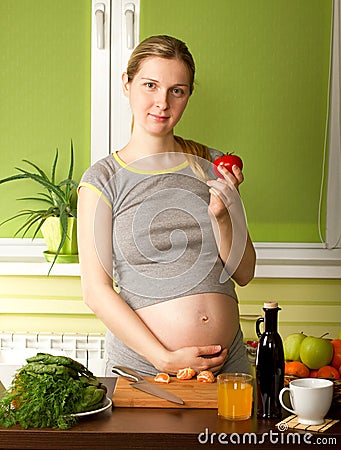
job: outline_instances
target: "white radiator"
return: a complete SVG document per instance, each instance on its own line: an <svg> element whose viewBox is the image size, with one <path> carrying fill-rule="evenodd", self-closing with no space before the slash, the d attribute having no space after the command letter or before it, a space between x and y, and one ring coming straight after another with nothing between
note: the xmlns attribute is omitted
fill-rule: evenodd
<svg viewBox="0 0 341 450"><path fill-rule="evenodd" d="M105 367L104 354L104 335L98 334L89 334L67 333L60 334L56 333L16 333L0 332L0 380L6 387L13 375L16 369L20 367L26 363L26 358L34 355L39 352L43 352L58 355L66 355L78 361L86 366L97 376L104 376Z"/></svg>

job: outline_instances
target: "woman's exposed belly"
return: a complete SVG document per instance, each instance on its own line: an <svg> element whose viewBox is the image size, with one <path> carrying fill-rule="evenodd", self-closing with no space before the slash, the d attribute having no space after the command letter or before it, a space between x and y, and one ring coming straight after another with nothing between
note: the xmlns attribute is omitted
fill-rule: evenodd
<svg viewBox="0 0 341 450"><path fill-rule="evenodd" d="M203 293L179 298L143 308L139 309L135 311L158 339L167 349L174 350L186 346L219 345L223 347L229 348L233 341L239 327L239 318L238 305L235 299L224 294L216 293Z"/></svg>

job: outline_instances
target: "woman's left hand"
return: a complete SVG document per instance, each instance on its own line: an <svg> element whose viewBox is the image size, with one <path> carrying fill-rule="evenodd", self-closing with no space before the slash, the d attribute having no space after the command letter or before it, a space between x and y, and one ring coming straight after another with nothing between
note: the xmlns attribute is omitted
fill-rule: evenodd
<svg viewBox="0 0 341 450"><path fill-rule="evenodd" d="M217 166L218 170L223 176L223 178L219 178L215 180L208 180L207 184L210 188L209 192L212 194L210 198L209 208L209 213L216 217L218 219L224 218L228 212L228 208L234 203L239 200L238 186L245 180L243 174L240 168L236 165L232 166L233 174L231 174L222 164Z"/></svg>

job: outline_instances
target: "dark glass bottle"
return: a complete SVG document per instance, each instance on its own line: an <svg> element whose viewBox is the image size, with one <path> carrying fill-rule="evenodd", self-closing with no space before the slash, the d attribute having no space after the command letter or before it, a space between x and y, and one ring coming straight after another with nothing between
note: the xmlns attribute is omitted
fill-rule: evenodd
<svg viewBox="0 0 341 450"><path fill-rule="evenodd" d="M264 303L264 318L259 318L256 323L256 333L259 338L256 360L256 373L257 395L257 413L258 417L267 418L277 418L281 416L281 406L279 402L279 393L284 385L284 353L282 340L277 330L278 316L279 307L277 303L271 302L269 303ZM264 323L264 330L261 334L260 327L260 323Z"/></svg>

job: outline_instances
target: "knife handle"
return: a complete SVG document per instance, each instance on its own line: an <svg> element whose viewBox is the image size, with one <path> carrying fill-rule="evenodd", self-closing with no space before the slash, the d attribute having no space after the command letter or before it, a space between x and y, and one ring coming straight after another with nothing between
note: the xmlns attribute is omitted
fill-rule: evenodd
<svg viewBox="0 0 341 450"><path fill-rule="evenodd" d="M123 366L113 366L112 368L112 372L118 375L122 376L127 379L135 382L142 381L144 378L136 372L133 370Z"/></svg>

